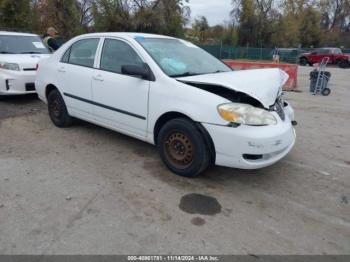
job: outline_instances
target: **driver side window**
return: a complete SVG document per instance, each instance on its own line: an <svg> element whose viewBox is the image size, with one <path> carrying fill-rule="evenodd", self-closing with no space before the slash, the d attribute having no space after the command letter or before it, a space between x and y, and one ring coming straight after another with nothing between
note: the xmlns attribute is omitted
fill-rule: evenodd
<svg viewBox="0 0 350 262"><path fill-rule="evenodd" d="M126 43L122 41L113 39L106 39L103 48L101 58L100 69L107 71L118 73L121 74L121 67L124 65L136 65L143 64L143 62L136 52L133 49L133 48Z"/></svg>

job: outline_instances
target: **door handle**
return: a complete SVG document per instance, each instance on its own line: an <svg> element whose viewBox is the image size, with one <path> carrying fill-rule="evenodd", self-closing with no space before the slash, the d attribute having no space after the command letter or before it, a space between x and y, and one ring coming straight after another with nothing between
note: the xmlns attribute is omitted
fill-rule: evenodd
<svg viewBox="0 0 350 262"><path fill-rule="evenodd" d="M105 81L104 80L101 75L96 75L98 76L93 76L93 80L101 82Z"/></svg>
<svg viewBox="0 0 350 262"><path fill-rule="evenodd" d="M62 67L58 69L58 72L65 73L66 71L64 67Z"/></svg>

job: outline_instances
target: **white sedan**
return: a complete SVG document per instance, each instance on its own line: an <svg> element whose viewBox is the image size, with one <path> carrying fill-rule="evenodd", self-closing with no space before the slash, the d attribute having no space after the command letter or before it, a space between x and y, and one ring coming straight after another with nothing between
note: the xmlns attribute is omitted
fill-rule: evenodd
<svg viewBox="0 0 350 262"><path fill-rule="evenodd" d="M234 72L222 62L196 46L184 40L164 36L132 33L99 33L79 36L66 43L51 58L40 61L36 83L38 96L48 104L49 117L57 127L68 127L72 122L72 117L82 119L156 145L164 164L175 174L190 177L200 174L212 163L222 166L245 169L257 169L272 165L287 155L293 147L296 137L293 126L294 120L293 108L282 99L282 88L289 76L279 69L271 69L240 71Z"/></svg>
<svg viewBox="0 0 350 262"><path fill-rule="evenodd" d="M0 96L11 95L19 95L31 93L35 93L35 87L36 65L40 59L49 57L50 53L48 49L43 45L41 38L37 35L24 33L8 32L0 31Z"/></svg>

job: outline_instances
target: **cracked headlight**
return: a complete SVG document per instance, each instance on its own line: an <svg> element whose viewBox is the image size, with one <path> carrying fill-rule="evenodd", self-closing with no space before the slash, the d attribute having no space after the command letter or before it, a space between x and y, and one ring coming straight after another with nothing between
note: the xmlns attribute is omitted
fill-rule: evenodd
<svg viewBox="0 0 350 262"><path fill-rule="evenodd" d="M20 68L18 64L14 63L0 62L0 69L11 70L16 71L20 71Z"/></svg>
<svg viewBox="0 0 350 262"><path fill-rule="evenodd" d="M257 126L276 125L278 120L271 113L266 110L258 108L252 106L247 104L235 103L228 103L224 104L218 106L218 111L220 115L223 119L232 123L247 125L253 126Z"/></svg>

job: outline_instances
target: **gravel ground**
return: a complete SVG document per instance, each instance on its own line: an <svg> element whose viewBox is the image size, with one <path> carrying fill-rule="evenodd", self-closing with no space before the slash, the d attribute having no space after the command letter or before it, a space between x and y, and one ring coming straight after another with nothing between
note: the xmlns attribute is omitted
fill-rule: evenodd
<svg viewBox="0 0 350 262"><path fill-rule="evenodd" d="M81 121L67 129L57 129L49 120L45 106L35 96L6 98L0 100L0 254L241 254L350 254L350 248L350 91L350 70L332 69L331 87L333 92L330 97L312 96L307 92L309 67L301 67L299 77L300 93L286 93L287 98L295 108L299 124L297 128L298 141L292 152L281 162L271 167L256 171L246 171L217 167L213 167L201 177L196 179L187 179L174 176L162 164L154 147L134 139Z"/></svg>

